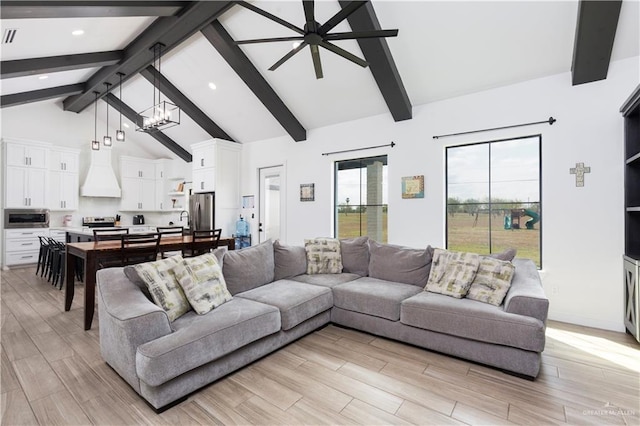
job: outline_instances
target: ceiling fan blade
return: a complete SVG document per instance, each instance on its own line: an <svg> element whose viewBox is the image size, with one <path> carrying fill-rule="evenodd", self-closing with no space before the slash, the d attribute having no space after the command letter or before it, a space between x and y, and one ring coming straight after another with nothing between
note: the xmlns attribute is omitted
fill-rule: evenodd
<svg viewBox="0 0 640 426"><path fill-rule="evenodd" d="M275 70L279 67L285 62L305 47L307 44L306 42L302 42L299 46L295 48L290 51L278 61L268 69L271 71Z"/></svg>
<svg viewBox="0 0 640 426"><path fill-rule="evenodd" d="M367 1L352 1L321 26L318 32L323 35L325 34L345 19L351 14L361 7L367 3Z"/></svg>
<svg viewBox="0 0 640 426"><path fill-rule="evenodd" d="M356 39L367 38L390 37L394 37L398 35L398 29L392 30L375 30L371 31L351 32L334 33L325 35L324 38L326 40L339 40Z"/></svg>
<svg viewBox="0 0 640 426"><path fill-rule="evenodd" d="M305 35L305 31L290 23L255 6L247 2L243 1L239 1L235 3L246 8L267 18L288 28L300 34Z"/></svg>
<svg viewBox="0 0 640 426"><path fill-rule="evenodd" d="M329 42L323 41L319 45L330 51L363 67L367 67L369 64L368 62L335 45Z"/></svg>
<svg viewBox="0 0 640 426"><path fill-rule="evenodd" d="M238 40L234 42L237 45L258 43L273 42L292 41L303 40L303 36L292 36L290 37L284 37L270 38L258 39L242 40Z"/></svg>
<svg viewBox="0 0 640 426"><path fill-rule="evenodd" d="M306 23L311 25L315 24L314 5L314 1L312 0L303 0L303 5Z"/></svg>
<svg viewBox="0 0 640 426"><path fill-rule="evenodd" d="M314 66L316 76L317 80L323 78L323 74L321 62L320 58L319 49L317 45L310 45L310 48Z"/></svg>

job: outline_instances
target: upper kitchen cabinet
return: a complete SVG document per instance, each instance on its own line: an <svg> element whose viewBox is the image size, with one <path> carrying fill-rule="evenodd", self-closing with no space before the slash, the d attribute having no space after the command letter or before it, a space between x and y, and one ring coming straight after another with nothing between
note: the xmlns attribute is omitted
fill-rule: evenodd
<svg viewBox="0 0 640 426"><path fill-rule="evenodd" d="M132 157L121 156L120 169L122 178L131 178L152 179L156 179L156 168L154 160L144 159Z"/></svg>
<svg viewBox="0 0 640 426"><path fill-rule="evenodd" d="M50 210L65 211L78 210L79 188L79 175L78 170L80 150L53 147L50 152L49 170L50 174L49 186L50 190Z"/></svg>
<svg viewBox="0 0 640 426"><path fill-rule="evenodd" d="M36 142L16 141L4 140L3 146L4 152L4 180L5 184L4 199L4 208L49 208L48 187L49 170L48 169L50 144Z"/></svg>
<svg viewBox="0 0 640 426"><path fill-rule="evenodd" d="M212 192L219 192L235 194L239 192L235 188L239 183L239 176L240 156L242 147L240 144L219 139L214 139L191 145L193 158L192 169L192 185L194 193ZM239 203L238 199L234 199L234 203Z"/></svg>
<svg viewBox="0 0 640 426"><path fill-rule="evenodd" d="M154 160L144 159L124 156L120 156L121 185L122 191L120 210L125 211L153 211L158 210L155 200L156 198L156 165Z"/></svg>

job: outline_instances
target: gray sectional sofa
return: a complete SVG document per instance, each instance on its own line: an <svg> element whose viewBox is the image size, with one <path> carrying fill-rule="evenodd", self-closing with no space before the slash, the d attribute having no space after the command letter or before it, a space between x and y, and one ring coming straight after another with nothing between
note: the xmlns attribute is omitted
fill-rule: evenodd
<svg viewBox="0 0 640 426"><path fill-rule="evenodd" d="M102 269L97 275L101 354L107 363L156 409L161 409L202 387L329 323L333 323L477 362L531 378L537 377L545 341L545 328L548 306L535 265L531 260L514 258L516 271L504 303L500 306L423 291L430 266L432 251L409 249L375 243L362 238L341 241L343 273L307 275L305 249L268 242L242 250L227 252L222 259L224 277L232 299L203 316L191 311L170 323L163 309L153 303L140 285L128 279L122 268Z"/></svg>

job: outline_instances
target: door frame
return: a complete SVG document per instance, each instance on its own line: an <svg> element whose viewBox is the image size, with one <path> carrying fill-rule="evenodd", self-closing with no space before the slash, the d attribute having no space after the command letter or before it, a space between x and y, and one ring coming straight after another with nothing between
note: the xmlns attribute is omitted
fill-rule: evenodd
<svg viewBox="0 0 640 426"><path fill-rule="evenodd" d="M263 191L263 187L261 179L261 171L266 169L281 168L280 179L281 177L280 204L280 234L279 239L286 242L287 228L286 230L287 219L287 210L286 206L287 194L286 166L286 162L282 162L284 163L258 167L256 170L258 186L258 241L259 243L263 242L263 233L259 231L262 227L260 225L263 221L262 213Z"/></svg>

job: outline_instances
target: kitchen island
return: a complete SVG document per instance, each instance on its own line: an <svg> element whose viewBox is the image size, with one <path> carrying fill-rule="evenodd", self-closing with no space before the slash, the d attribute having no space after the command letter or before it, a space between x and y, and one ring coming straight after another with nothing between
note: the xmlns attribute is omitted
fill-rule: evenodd
<svg viewBox="0 0 640 426"><path fill-rule="evenodd" d="M62 230L66 230L66 243L87 242L94 241L93 229L99 229L101 228L81 227L75 227L71 228L58 228ZM133 234L140 233L149 233L156 232L156 226L152 225L120 225L112 227L108 227L117 229L122 228L129 228L129 233ZM189 229L184 227L185 235L188 235Z"/></svg>

